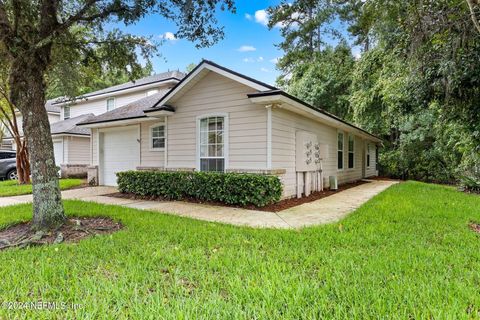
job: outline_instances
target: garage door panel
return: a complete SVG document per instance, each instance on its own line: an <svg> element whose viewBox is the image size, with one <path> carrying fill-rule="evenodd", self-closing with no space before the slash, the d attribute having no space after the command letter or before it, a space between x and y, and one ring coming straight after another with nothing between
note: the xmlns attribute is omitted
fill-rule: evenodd
<svg viewBox="0 0 480 320"><path fill-rule="evenodd" d="M119 130L102 132L102 143L100 152L101 158L101 171L102 177L101 184L116 186L116 173L131 170L135 170L139 164L140 154L138 136L138 127L130 127Z"/></svg>

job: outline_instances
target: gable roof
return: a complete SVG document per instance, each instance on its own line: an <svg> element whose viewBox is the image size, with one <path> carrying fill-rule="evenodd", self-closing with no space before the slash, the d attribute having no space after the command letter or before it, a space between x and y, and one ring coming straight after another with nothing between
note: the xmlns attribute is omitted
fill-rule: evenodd
<svg viewBox="0 0 480 320"><path fill-rule="evenodd" d="M79 124L81 125L85 125L89 124L102 123L121 120L125 120L141 118L146 118L147 116L144 112L145 110L153 107L169 90L161 90L157 93L147 97L140 99L121 107L115 109L97 116L87 119Z"/></svg>
<svg viewBox="0 0 480 320"><path fill-rule="evenodd" d="M77 126L80 122L85 121L94 117L94 114L90 113L91 114L86 114L76 117L53 123L50 126L52 135L66 134L79 135L83 135L90 136L90 130L86 128L79 127Z"/></svg>
<svg viewBox="0 0 480 320"><path fill-rule="evenodd" d="M146 113L156 111L156 108L161 107L177 95L181 94L181 90L185 88L190 82L196 83L194 79L197 78L202 78L206 73L204 72L212 71L228 77L235 81L236 81L251 87L256 90L260 91L271 90L278 90L277 88L261 81L255 79L239 73L208 60L203 59L201 63L199 64L178 83L154 106L153 110L147 110Z"/></svg>
<svg viewBox="0 0 480 320"><path fill-rule="evenodd" d="M185 77L185 74L179 71L169 71L149 76L117 85L85 94L79 96L74 99L65 98L65 99L55 101L54 104L59 104L73 101L79 99L84 99L89 98L100 95L117 92L129 89L167 81L170 80L174 80L179 81Z"/></svg>
<svg viewBox="0 0 480 320"><path fill-rule="evenodd" d="M352 124L328 112L321 108L315 107L275 87L247 76L241 74L208 60L202 60L192 71L177 83L174 87L169 90L165 90L149 97L134 102L126 106L119 108L96 117L91 121L80 123L83 125L121 120L140 118L145 118L161 111L167 111L174 112L174 109L168 104L202 79L209 72L215 72L252 88L252 93L247 95L253 103L260 103L263 101L281 101L291 105L305 115L313 116L332 125L350 128L363 135L366 135L378 142L382 141L381 139L363 129Z"/></svg>
<svg viewBox="0 0 480 320"><path fill-rule="evenodd" d="M57 100L58 98L54 99L50 99L46 101L45 108L49 113L60 113L60 107L53 105Z"/></svg>

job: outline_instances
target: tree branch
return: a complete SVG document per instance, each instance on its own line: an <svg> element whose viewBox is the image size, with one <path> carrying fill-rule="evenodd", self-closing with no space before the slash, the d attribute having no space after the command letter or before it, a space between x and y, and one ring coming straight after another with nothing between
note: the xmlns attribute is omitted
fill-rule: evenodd
<svg viewBox="0 0 480 320"><path fill-rule="evenodd" d="M4 41L3 40L11 35L12 31L11 25L8 19L7 12L6 14L5 4L4 0L0 0L0 41Z"/></svg>
<svg viewBox="0 0 480 320"><path fill-rule="evenodd" d="M479 34L480 32L480 23L476 16L475 9L475 5L474 0L466 0L467 3L470 10L470 13L472 21L478 32ZM479 5L478 1L477 4L478 5Z"/></svg>

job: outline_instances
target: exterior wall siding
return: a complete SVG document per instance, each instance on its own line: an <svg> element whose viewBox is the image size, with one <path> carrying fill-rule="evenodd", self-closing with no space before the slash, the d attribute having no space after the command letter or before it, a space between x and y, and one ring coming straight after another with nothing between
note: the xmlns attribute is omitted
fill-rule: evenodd
<svg viewBox="0 0 480 320"><path fill-rule="evenodd" d="M159 168L164 167L164 151L152 151L150 147L150 127L153 125L158 124L163 121L154 120L156 121L142 122L141 125L141 136L140 134L141 139L140 166L146 167Z"/></svg>
<svg viewBox="0 0 480 320"><path fill-rule="evenodd" d="M339 184L357 180L362 178L362 168L365 140L359 137L355 136L355 167L352 169L348 169L348 132L344 131L345 135L344 150L344 169L339 171L337 168L337 137L338 129L330 126L296 114L292 112L280 109L272 109L272 167L275 169L285 169L286 173L282 177L284 185L284 197L291 197L296 195L296 171L295 167L296 137L296 131L302 130L314 133L318 136L318 143L328 145L328 157L322 161L325 187L329 187L329 176L337 176ZM372 146L373 157L371 158L372 164L370 170L365 172L366 176L371 175L375 175L375 158L374 143L370 142Z"/></svg>
<svg viewBox="0 0 480 320"><path fill-rule="evenodd" d="M70 136L64 138L67 148L64 148L64 151L66 154L64 159L68 159L68 164L84 164L86 165L90 163L90 137L76 137Z"/></svg>
<svg viewBox="0 0 480 320"><path fill-rule="evenodd" d="M209 73L173 104L176 110L174 115L169 117L167 126L168 134L167 167L174 168L196 168L197 162L197 148L196 144L197 138L197 117L217 113L227 113L229 124L229 169L265 169L267 160L267 112L265 108L251 103L246 95L253 92L253 89L215 73Z"/></svg>

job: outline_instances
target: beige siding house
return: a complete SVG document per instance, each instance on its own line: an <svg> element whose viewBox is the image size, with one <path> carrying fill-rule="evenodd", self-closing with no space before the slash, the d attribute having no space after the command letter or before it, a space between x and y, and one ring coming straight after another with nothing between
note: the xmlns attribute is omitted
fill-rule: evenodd
<svg viewBox="0 0 480 320"><path fill-rule="evenodd" d="M222 67L210 61L204 61L172 89L162 91L82 122L80 126L92 130L89 178L100 184L116 185L116 172L128 170L205 171L240 172L279 175L284 185L284 197L300 196L329 185L331 177L340 184L376 175L376 149L381 140L373 135L322 110L313 107L271 86Z"/></svg>

